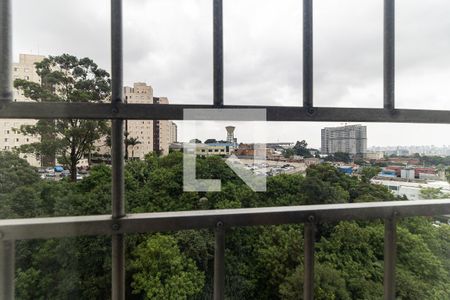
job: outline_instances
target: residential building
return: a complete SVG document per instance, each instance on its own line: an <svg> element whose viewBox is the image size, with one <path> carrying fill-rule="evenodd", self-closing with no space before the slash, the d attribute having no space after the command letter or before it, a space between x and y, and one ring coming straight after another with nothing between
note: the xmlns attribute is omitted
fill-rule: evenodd
<svg viewBox="0 0 450 300"><path fill-rule="evenodd" d="M125 126L125 130L128 134L127 139L135 138L138 142L134 145L128 145L128 154L130 158L136 158L143 159L145 155L153 152L165 155L169 154L169 145L177 140L177 133L176 124L171 121L165 120L127 120ZM139 82L133 84L133 87L124 87L124 96L127 103L141 104L145 103L150 104L168 104L169 102L166 97L153 97L153 88L145 83Z"/></svg>
<svg viewBox="0 0 450 300"><path fill-rule="evenodd" d="M334 127L329 127L322 129L321 134L321 153L328 154L333 154L337 152L341 152L348 153L353 155L357 155L364 156L367 151L367 127L360 125L352 125L348 126Z"/></svg>
<svg viewBox="0 0 450 300"><path fill-rule="evenodd" d="M178 140L178 129L176 123L172 122L174 121L169 121L170 131L170 139L171 143L176 143Z"/></svg>
<svg viewBox="0 0 450 300"><path fill-rule="evenodd" d="M26 136L21 134L19 130L21 126L31 125L35 125L37 121L36 120L22 119L0 119L0 151L12 151L19 148L21 145L37 142L41 139L37 136ZM13 71L13 80L22 79L38 83L40 83L40 77L36 72L35 63L42 61L45 57L40 55L20 54L18 63L13 63L12 69ZM41 165L40 157L33 154L21 154L21 157L25 159L33 166L37 167ZM26 98L19 90L15 89L13 91L13 101L19 102L32 101Z"/></svg>

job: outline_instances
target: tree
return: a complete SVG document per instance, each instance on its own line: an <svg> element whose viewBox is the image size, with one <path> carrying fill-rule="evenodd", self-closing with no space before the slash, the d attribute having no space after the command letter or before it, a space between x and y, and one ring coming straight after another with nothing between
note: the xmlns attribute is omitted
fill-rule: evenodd
<svg viewBox="0 0 450 300"><path fill-rule="evenodd" d="M361 173L361 179L365 182L369 182L372 178L376 176L381 172L381 168L379 167L366 166L362 168Z"/></svg>
<svg viewBox="0 0 450 300"><path fill-rule="evenodd" d="M191 143L199 144L203 142L202 141L196 138L197 139L194 139L190 140L190 144Z"/></svg>
<svg viewBox="0 0 450 300"><path fill-rule="evenodd" d="M128 153L128 148L129 147L131 147L131 157L134 158L134 147L140 144L143 144L137 139L139 138L131 137L129 138L127 138L127 143L126 141L127 148L126 148ZM127 158L128 156L128 154L127 153Z"/></svg>
<svg viewBox="0 0 450 300"><path fill-rule="evenodd" d="M208 139L203 143L208 144L212 144L217 143L217 140L215 139Z"/></svg>
<svg viewBox="0 0 450 300"><path fill-rule="evenodd" d="M422 188L420 191L420 197L424 199L443 199L450 198L450 194L448 193L444 193L441 188L434 188L431 187L427 188Z"/></svg>
<svg viewBox="0 0 450 300"><path fill-rule="evenodd" d="M350 163L352 160L349 154L350 153L339 152L337 152L325 158L326 161L342 162L346 163Z"/></svg>
<svg viewBox="0 0 450 300"><path fill-rule="evenodd" d="M283 157L288 158L289 158L296 154L295 150L293 149L285 149L284 151L283 149L282 155L283 153Z"/></svg>
<svg viewBox="0 0 450 300"><path fill-rule="evenodd" d="M307 147L308 145L306 141L304 140L300 141L297 141L297 142L293 148L295 152L295 154L303 157L308 158L313 157Z"/></svg>
<svg viewBox="0 0 450 300"><path fill-rule="evenodd" d="M86 103L106 101L110 95L110 82L109 75L105 70L101 69L89 58L79 59L72 55L64 54L60 56L51 56L36 64L36 72L41 78L41 84L21 79L15 79L14 86L24 93L25 97L38 102L82 102ZM90 150L92 144L108 132L107 122L103 120L58 119L54 120L39 120L36 125L22 126L21 131L24 134L41 136L41 141L23 146L21 152L33 152L52 156L59 155L62 163L69 166L72 181L76 181L77 169L77 164Z"/></svg>
<svg viewBox="0 0 450 300"><path fill-rule="evenodd" d="M204 284L204 274L198 270L193 260L181 253L174 238L166 235L156 234L146 240L137 247L133 254L134 258L131 263L131 266L135 272L133 276L133 293L138 294L143 293L146 299L185 299L200 292Z"/></svg>
<svg viewBox="0 0 450 300"><path fill-rule="evenodd" d="M37 173L35 168L31 167L28 162L21 158L17 155L10 152L0 151L0 195L8 193L13 191L17 188L21 186L26 186L31 185L39 181L39 177Z"/></svg>

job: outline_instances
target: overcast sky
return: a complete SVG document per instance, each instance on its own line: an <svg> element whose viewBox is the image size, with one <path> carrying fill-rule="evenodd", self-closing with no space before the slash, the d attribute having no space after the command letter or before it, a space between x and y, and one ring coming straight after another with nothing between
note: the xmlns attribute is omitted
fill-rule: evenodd
<svg viewBox="0 0 450 300"><path fill-rule="evenodd" d="M155 96L168 96L170 103L212 103L212 0L124 0L124 35L125 83L146 82L154 87ZM302 99L302 0L224 0L225 104L270 105L301 105ZM314 32L315 102L317 106L362 107L382 107L382 0L316 0L314 4ZM397 0L397 65L396 100L398 108L450 109L450 2L446 0ZM18 53L53 55L70 53L80 57L92 57L103 69L110 70L110 10L109 0L13 0L14 60L18 60ZM449 125L368 124L368 145L450 145ZM320 147L320 127L340 125L336 123L274 123L264 126L255 126L251 123L237 124L236 135L240 141L253 141L255 130L264 130L268 141L292 141L305 139L313 146ZM225 138L224 123L200 125L197 131L200 138ZM183 123L177 122L183 136Z"/></svg>

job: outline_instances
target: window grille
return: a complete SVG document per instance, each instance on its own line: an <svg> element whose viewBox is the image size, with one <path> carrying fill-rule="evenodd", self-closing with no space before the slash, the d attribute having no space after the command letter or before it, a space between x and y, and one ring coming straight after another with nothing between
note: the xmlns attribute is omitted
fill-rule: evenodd
<svg viewBox="0 0 450 300"><path fill-rule="evenodd" d="M385 266L384 287L385 299L395 299L396 220L400 217L415 216L427 216L450 213L450 200L402 202L390 202L245 209L208 211L131 214L127 215L124 208L124 120L183 120L183 109L203 109L208 108L245 109L266 108L268 121L386 122L413 123L435 123L450 124L450 111L402 109L395 109L395 0L384 0L384 99L383 108L342 108L313 106L313 0L303 0L303 106L288 107L272 106L231 106L225 104L223 89L223 19L222 0L213 0L213 91L213 103L209 105L189 105L127 104L123 95L123 63L122 0L111 0L111 55L112 97L111 104L27 102L12 102L12 59L11 0L0 0L0 118L33 119L75 118L84 119L112 119L112 215L8 220L0 220L0 299L14 299L14 240L89 235L110 235L112 239L112 299L125 299L125 263L124 242L125 234L207 228L215 228L214 299L224 299L225 272L224 267L224 253L226 228L237 226L277 225L284 224L305 223L305 262L304 299L313 299L314 255L314 232L316 223L344 220L381 218L385 220Z"/></svg>

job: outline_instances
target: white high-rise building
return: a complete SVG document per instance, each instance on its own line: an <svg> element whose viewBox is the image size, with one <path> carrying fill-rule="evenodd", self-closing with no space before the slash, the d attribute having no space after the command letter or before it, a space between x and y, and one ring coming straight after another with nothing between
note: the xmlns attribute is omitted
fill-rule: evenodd
<svg viewBox="0 0 450 300"><path fill-rule="evenodd" d="M321 134L321 152L324 154L333 154L339 152L348 153L354 155L364 155L367 151L367 127L360 125L349 125L351 126L333 127L329 127L322 129Z"/></svg>
<svg viewBox="0 0 450 300"><path fill-rule="evenodd" d="M0 119L0 151L12 151L23 145L39 141L39 136L25 136L19 132L20 127L24 125L35 125L37 121L36 120L22 119ZM13 80L22 79L38 83L40 83L40 77L36 72L35 63L42 61L45 57L40 55L20 54L18 63L13 63L12 69L13 71ZM25 158L30 164L37 167L41 165L40 158L35 156L34 154L21 154L21 157ZM17 102L32 101L26 98L19 90L15 89L13 91L13 101Z"/></svg>

